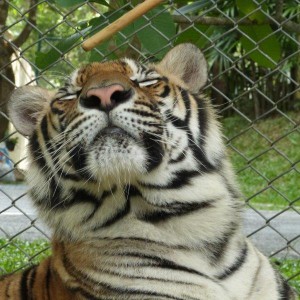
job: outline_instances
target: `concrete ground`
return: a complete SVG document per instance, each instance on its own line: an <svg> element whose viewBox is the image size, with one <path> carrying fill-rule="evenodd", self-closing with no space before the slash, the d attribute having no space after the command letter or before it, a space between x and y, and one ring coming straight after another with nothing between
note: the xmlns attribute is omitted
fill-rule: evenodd
<svg viewBox="0 0 300 300"><path fill-rule="evenodd" d="M250 238L262 252L269 256L274 254L278 257L291 258L296 258L300 259L300 216L299 212L290 210L282 212L276 211L261 211L257 212L251 209L246 209L244 213L244 226L245 234L250 236ZM33 240L40 238L49 238L51 235L50 231L40 220L36 221L36 211L32 206L29 198L26 194L28 187L23 184L0 184L0 237L15 237L21 239Z"/></svg>

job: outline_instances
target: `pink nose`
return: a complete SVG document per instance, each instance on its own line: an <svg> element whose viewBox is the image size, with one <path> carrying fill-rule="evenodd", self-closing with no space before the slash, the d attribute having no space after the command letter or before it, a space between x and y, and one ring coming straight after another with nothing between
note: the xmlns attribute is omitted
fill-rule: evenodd
<svg viewBox="0 0 300 300"><path fill-rule="evenodd" d="M106 87L96 88L89 89L86 95L87 98L94 97L98 98L100 106L105 109L105 108L109 108L113 107L117 104L115 98L118 98L117 94L115 94L115 97L112 95L117 92L124 92L124 90L125 90L123 86L119 84L114 84Z"/></svg>

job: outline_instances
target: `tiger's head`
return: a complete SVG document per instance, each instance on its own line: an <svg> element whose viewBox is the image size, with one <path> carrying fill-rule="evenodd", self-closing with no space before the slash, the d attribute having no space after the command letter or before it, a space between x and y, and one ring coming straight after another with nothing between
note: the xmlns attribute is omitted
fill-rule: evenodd
<svg viewBox="0 0 300 300"><path fill-rule="evenodd" d="M94 218L100 206L103 211L93 223L101 224L102 219L107 221L109 215L124 208L128 193L140 194L144 186L151 186L175 188L185 188L192 178L203 173L212 172L218 168L223 156L223 144L216 119L209 103L200 93L207 80L207 63L198 48L190 44L182 44L169 51L160 63L145 65L127 58L115 61L89 64L75 71L65 85L56 91L50 91L37 87L22 87L15 90L9 102L9 113L12 121L19 132L29 137L29 152L30 166L27 176L33 199L49 224L55 227L69 219L69 226L74 223L74 215L86 222ZM139 204L137 209L132 202L126 211L139 215L144 204ZM156 196L148 195L149 202L162 201ZM105 198L112 196L111 204L106 204ZM55 220L61 213L61 219ZM120 199L126 198L124 203Z"/></svg>

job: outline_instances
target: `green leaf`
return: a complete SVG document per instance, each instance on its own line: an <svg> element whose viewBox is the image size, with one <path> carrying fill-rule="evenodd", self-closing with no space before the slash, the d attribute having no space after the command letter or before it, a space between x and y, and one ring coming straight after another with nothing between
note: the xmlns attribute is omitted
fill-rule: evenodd
<svg viewBox="0 0 300 300"><path fill-rule="evenodd" d="M281 48L280 44L278 40L274 34L272 28L268 25L253 25L249 26L239 26L239 29L242 31L243 35L240 40L243 48L245 49L246 53L251 52L248 56L260 66L268 68L274 68L281 57ZM257 51L253 49L258 48Z"/></svg>
<svg viewBox="0 0 300 300"><path fill-rule="evenodd" d="M210 41L209 37L210 38L215 31L215 27L214 26L202 25L196 25L180 33L177 38L175 43L176 45L182 43L191 43L195 44L198 48L204 48ZM200 33L202 32L203 34Z"/></svg>
<svg viewBox="0 0 300 300"><path fill-rule="evenodd" d="M44 69L55 62L66 53L81 39L82 35L86 33L91 28L86 28L79 33L79 32L72 35L66 38L62 38L59 42L55 44L55 48L53 48L49 51L47 53L41 52L37 52L36 56L36 60L35 62L37 67L41 69Z"/></svg>
<svg viewBox="0 0 300 300"><path fill-rule="evenodd" d="M256 23L260 23L263 22L266 18L266 17L261 11L262 8L265 12L267 9L266 4L261 5L261 9L257 9L260 7L252 0L236 0L236 5L239 11L239 14L242 16L247 16L250 20L254 20L258 22Z"/></svg>
<svg viewBox="0 0 300 300"><path fill-rule="evenodd" d="M86 0L54 0L55 3L62 7L70 7L81 4L86 2ZM90 2L95 2L109 7L109 4L104 0L90 0Z"/></svg>
<svg viewBox="0 0 300 300"><path fill-rule="evenodd" d="M134 29L137 31L136 34L140 41L142 45L142 49L151 54L155 54L156 58L161 58L168 50L169 46L169 41L176 33L176 28L172 17L169 12L161 12L161 9L156 8L146 14L146 15L134 22ZM149 17L150 21L147 20ZM161 51L159 50L164 49Z"/></svg>

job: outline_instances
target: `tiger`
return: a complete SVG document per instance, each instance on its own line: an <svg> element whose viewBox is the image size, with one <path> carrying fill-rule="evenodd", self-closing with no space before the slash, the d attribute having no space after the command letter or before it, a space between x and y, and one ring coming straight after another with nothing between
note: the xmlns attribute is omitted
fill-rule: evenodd
<svg viewBox="0 0 300 300"><path fill-rule="evenodd" d="M121 299L136 300L285 300L296 299L296 293L273 267L267 258L244 236L241 216L243 209L240 192L227 154L220 124L213 104L203 91L208 79L208 66L203 54L195 45L186 43L173 47L159 63L144 63L128 58L113 61L93 62L73 71L62 87L54 91L35 86L26 86L16 89L11 96L8 105L9 116L18 132L29 138L28 155L30 167L26 175L31 197L40 217L52 229L52 255L40 263L23 271L2 277L0 283L0 299L69 300L117 300Z"/></svg>

